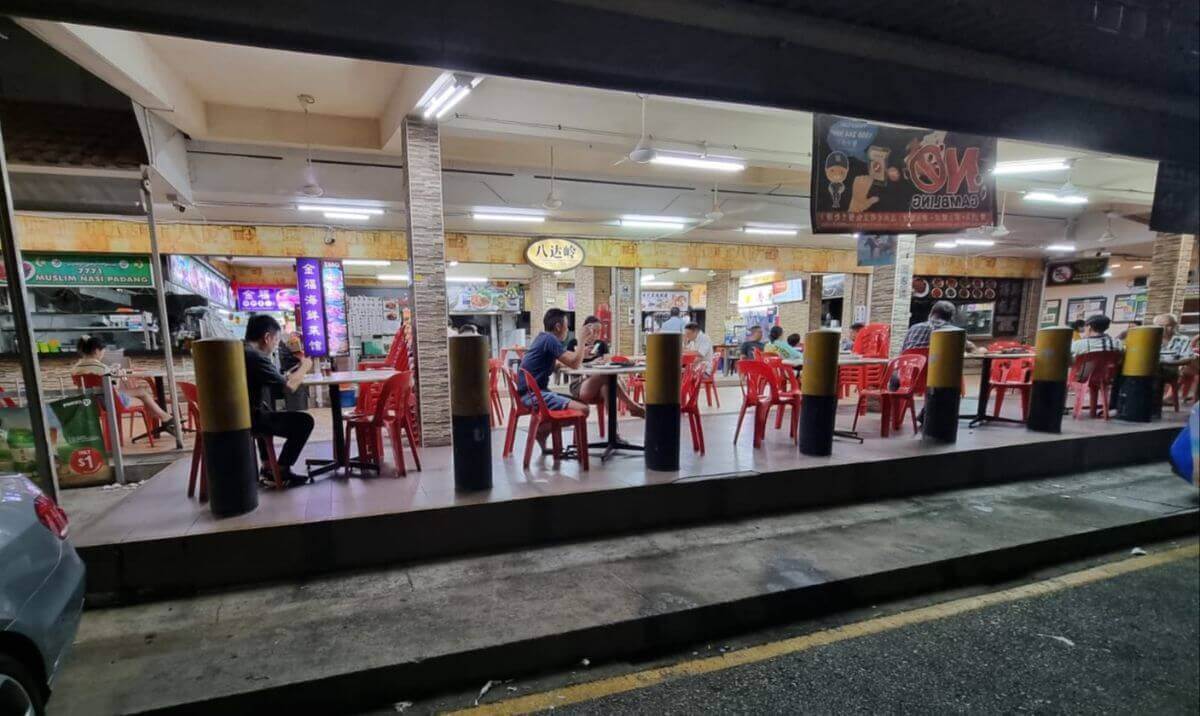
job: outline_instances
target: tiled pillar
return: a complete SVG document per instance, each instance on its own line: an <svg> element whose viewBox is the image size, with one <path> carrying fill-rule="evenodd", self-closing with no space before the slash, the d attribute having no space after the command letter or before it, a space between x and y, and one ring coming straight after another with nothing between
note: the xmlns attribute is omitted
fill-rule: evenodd
<svg viewBox="0 0 1200 716"><path fill-rule="evenodd" d="M634 306L633 301L635 293L635 273L633 269L617 269L617 285L615 293L617 297L617 307L614 313L614 324L616 324L618 338L615 352L626 355L632 355L634 351L634 322L640 320L640 311Z"/></svg>
<svg viewBox="0 0 1200 716"><path fill-rule="evenodd" d="M1026 344L1033 345L1040 324L1043 290L1043 279L1026 279L1024 283L1021 300L1021 310L1016 339Z"/></svg>
<svg viewBox="0 0 1200 716"><path fill-rule="evenodd" d="M527 305L530 315L530 337L534 337L543 331L543 318L545 311L552 307L556 307L557 278L550 272L533 269L527 300ZM557 306L564 309L566 306Z"/></svg>
<svg viewBox="0 0 1200 716"><path fill-rule="evenodd" d="M612 277L612 269L609 267L597 267L592 269L593 283L593 294L594 308L598 309L601 304L606 304L609 308L610 312L613 310L615 301L613 294Z"/></svg>
<svg viewBox="0 0 1200 716"><path fill-rule="evenodd" d="M801 332L802 336L806 335L808 331L817 329L821 327L822 309L823 278L820 274L815 274L810 277L808 297L808 316L807 325L805 331Z"/></svg>
<svg viewBox="0 0 1200 716"><path fill-rule="evenodd" d="M777 313L779 325L783 329L785 337L792 333L798 333L803 336L807 333L810 323L810 301L781 303L777 307Z"/></svg>
<svg viewBox="0 0 1200 716"><path fill-rule="evenodd" d="M723 343L726 332L726 322L734 315L736 307L730 304L730 273L726 271L715 271L713 276L710 276L706 286L707 295L706 299L705 332L715 345Z"/></svg>
<svg viewBox="0 0 1200 716"><path fill-rule="evenodd" d="M893 265L876 267L872 276L871 306L870 311L871 322L889 323L891 327L890 355L894 356L899 354L910 320L913 270L915 254L915 235L904 234L897 237L896 248L896 261Z"/></svg>
<svg viewBox="0 0 1200 716"><path fill-rule="evenodd" d="M577 330L581 328L583 320L590 315L594 315L596 310L595 275L599 272L603 272L608 269L597 269L590 267L579 266L574 271L575 318Z"/></svg>
<svg viewBox="0 0 1200 716"><path fill-rule="evenodd" d="M1171 313L1177 316L1182 312L1189 268L1194 268L1197 240L1195 236L1176 234L1159 234L1154 241L1152 264L1149 279L1147 301L1147 323L1156 315L1164 313Z"/></svg>
<svg viewBox="0 0 1200 716"><path fill-rule="evenodd" d="M866 274L845 274L842 316L840 320L843 327L848 327L855 322L855 307L859 305L867 306L870 276Z"/></svg>
<svg viewBox="0 0 1200 716"><path fill-rule="evenodd" d="M427 446L448 446L451 440L447 337L448 310L445 286L445 248L439 131L437 126L407 119L403 123L402 162L405 168L405 197L408 252L411 260L414 339L416 363L415 385L417 392L422 443Z"/></svg>

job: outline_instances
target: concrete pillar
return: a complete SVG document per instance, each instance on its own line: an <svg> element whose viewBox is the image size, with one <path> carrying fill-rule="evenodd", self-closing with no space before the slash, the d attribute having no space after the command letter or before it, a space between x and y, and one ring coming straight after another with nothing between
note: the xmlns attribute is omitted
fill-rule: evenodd
<svg viewBox="0 0 1200 716"><path fill-rule="evenodd" d="M1033 345L1040 327L1042 297L1043 293L1043 279L1028 279L1023 282L1021 310L1016 339L1026 344Z"/></svg>
<svg viewBox="0 0 1200 716"><path fill-rule="evenodd" d="M911 309L912 284L916 235L904 234L897 237L896 246L896 261L893 265L877 267L873 270L870 315L870 321L891 324L891 334L890 355L894 356L899 354L908 327Z"/></svg>
<svg viewBox="0 0 1200 716"><path fill-rule="evenodd" d="M534 337L543 331L543 318L545 311L552 307L566 308L563 306L559 306L556 299L557 285L557 278L550 272L533 269L532 275L526 300L530 316L530 337Z"/></svg>
<svg viewBox="0 0 1200 716"><path fill-rule="evenodd" d="M418 401L422 443L427 446L449 446L451 439L451 425L447 334L448 311L445 284L445 251L439 130L437 126L406 118L403 123L402 162L405 168L405 197L408 251L412 272L413 319L416 366L415 385Z"/></svg>
<svg viewBox="0 0 1200 716"><path fill-rule="evenodd" d="M855 322L855 306L867 306L870 280L870 274L845 274L843 308L840 320L843 327L848 327Z"/></svg>
<svg viewBox="0 0 1200 716"><path fill-rule="evenodd" d="M615 298L613 294L612 275L612 269L609 267L599 267L592 269L593 287L593 296L594 308L598 308L602 304L608 304L610 311L614 309Z"/></svg>
<svg viewBox="0 0 1200 716"><path fill-rule="evenodd" d="M1195 236L1183 234L1159 234L1154 241L1152 264L1149 279L1147 301L1147 323L1156 315L1164 313L1171 313L1177 316L1182 312L1189 268L1194 266L1197 240Z"/></svg>
<svg viewBox="0 0 1200 716"><path fill-rule="evenodd" d="M707 282L707 287L705 331L714 344L723 343L726 330L726 322L736 314L736 306L730 303L731 295L731 280L729 271L715 271Z"/></svg>
<svg viewBox="0 0 1200 716"><path fill-rule="evenodd" d="M807 326L804 332L800 332L802 336L806 335L809 331L814 331L821 328L822 310L823 276L815 274L810 277L809 287L809 291L807 295L809 309Z"/></svg>
<svg viewBox="0 0 1200 716"><path fill-rule="evenodd" d="M784 337L792 333L798 333L803 336L810 330L810 307L811 301L803 301L801 302L790 302L779 304L777 308L778 321L784 332Z"/></svg>
<svg viewBox="0 0 1200 716"><path fill-rule="evenodd" d="M624 355L632 355L634 351L634 340L635 322L640 320L640 307L634 306L635 290L635 273L633 269L617 269L617 286L615 292L617 299L617 306L614 312L614 323L616 327L618 337L615 352Z"/></svg>
<svg viewBox="0 0 1200 716"><path fill-rule="evenodd" d="M587 316L595 314L597 302L595 288L595 273L604 273L607 269L596 269L592 267L579 266L574 271L575 318L577 330L582 326L582 322Z"/></svg>

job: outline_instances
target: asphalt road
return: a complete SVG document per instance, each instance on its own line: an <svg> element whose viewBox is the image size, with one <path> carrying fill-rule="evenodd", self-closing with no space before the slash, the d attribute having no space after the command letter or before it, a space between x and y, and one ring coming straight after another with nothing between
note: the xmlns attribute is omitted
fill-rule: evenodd
<svg viewBox="0 0 1200 716"><path fill-rule="evenodd" d="M869 636L855 638L757 663L675 681L556 709L557 714L654 713L658 714L883 713L912 712L998 713L1029 712L1197 714L1200 708L1200 575L1195 560L1186 560L1047 595Z"/></svg>

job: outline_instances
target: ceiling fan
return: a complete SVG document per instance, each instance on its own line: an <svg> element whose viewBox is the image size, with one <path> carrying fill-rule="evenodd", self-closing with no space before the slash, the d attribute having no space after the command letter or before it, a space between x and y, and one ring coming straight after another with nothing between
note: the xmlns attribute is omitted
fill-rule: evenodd
<svg viewBox="0 0 1200 716"><path fill-rule="evenodd" d="M556 194L555 177L554 148L552 144L549 149L550 153L550 187L549 192L543 202L543 207L549 210L558 210L563 204L563 200Z"/></svg>
<svg viewBox="0 0 1200 716"><path fill-rule="evenodd" d="M324 194L324 190L320 185L312 162L311 147L311 136L309 132L309 106L315 104L315 97L308 94L301 94L296 96L304 114L304 127L306 146L306 162L304 174L305 181L298 193L308 197L320 197Z"/></svg>
<svg viewBox="0 0 1200 716"><path fill-rule="evenodd" d="M1006 209L1007 193L1002 194L1002 199L999 223L993 227L990 233L993 238L1002 238L1008 236L1011 232L1004 224L1005 213Z"/></svg>
<svg viewBox="0 0 1200 716"><path fill-rule="evenodd" d="M712 205L704 215L703 219L697 223L683 229L657 238L676 237L685 235L693 230L705 227L722 220L727 217L762 209L768 204L764 201L750 202L743 206L726 211L722 208L726 202L737 199L720 199L718 184L714 183L712 191Z"/></svg>
<svg viewBox="0 0 1200 716"><path fill-rule="evenodd" d="M1112 229L1112 220L1114 216L1120 216L1111 210L1106 213L1106 230L1096 239L1097 243L1105 243L1118 238Z"/></svg>
<svg viewBox="0 0 1200 716"><path fill-rule="evenodd" d="M650 142L646 132L646 99L645 95L638 94L641 101L641 132L638 141L629 153L613 164L613 167L629 161L639 164L646 164L653 160L656 154L656 150L650 146Z"/></svg>

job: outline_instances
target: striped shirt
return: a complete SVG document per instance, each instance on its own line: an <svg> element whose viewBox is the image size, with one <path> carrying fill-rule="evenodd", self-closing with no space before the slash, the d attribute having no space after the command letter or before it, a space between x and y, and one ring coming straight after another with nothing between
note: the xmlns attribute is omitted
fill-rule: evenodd
<svg viewBox="0 0 1200 716"><path fill-rule="evenodd" d="M926 321L910 326L905 335L902 350L907 350L915 348L928 348L931 340L931 332L946 325L946 321L935 318L931 318Z"/></svg>
<svg viewBox="0 0 1200 716"><path fill-rule="evenodd" d="M1191 346L1192 337L1181 334L1176 334L1161 348L1160 355L1161 359L1165 361L1179 362L1184 361L1194 356Z"/></svg>
<svg viewBox="0 0 1200 716"><path fill-rule="evenodd" d="M1089 336L1073 341L1071 347L1071 353L1073 358L1088 353L1099 352L1115 351L1124 352L1124 347L1120 340L1112 337L1106 333L1096 336Z"/></svg>

